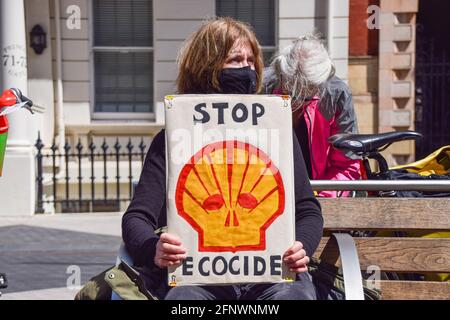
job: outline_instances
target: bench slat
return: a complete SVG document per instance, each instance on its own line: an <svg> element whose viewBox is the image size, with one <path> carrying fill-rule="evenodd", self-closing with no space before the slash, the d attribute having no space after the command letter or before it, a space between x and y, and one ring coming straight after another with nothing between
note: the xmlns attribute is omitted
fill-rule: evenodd
<svg viewBox="0 0 450 320"><path fill-rule="evenodd" d="M450 282L421 281L395 281L381 280L380 282L381 296L383 300L450 300Z"/></svg>
<svg viewBox="0 0 450 320"><path fill-rule="evenodd" d="M377 238L354 238L356 245L360 262L360 266L362 270L366 270L368 266L374 265L379 266L382 271L403 272L450 272L450 239L443 238ZM314 255L315 257L320 258L330 263L340 265L339 256L339 251L334 241L329 241L330 238L324 237ZM327 253L321 257L323 252Z"/></svg>
<svg viewBox="0 0 450 320"><path fill-rule="evenodd" d="M450 230L450 198L345 198L333 199L319 198L322 208L325 229L338 230L441 230Z"/></svg>

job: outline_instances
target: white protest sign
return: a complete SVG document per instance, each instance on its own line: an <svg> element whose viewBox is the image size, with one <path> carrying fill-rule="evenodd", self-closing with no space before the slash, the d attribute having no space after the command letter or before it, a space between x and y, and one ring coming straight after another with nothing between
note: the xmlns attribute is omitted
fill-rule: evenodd
<svg viewBox="0 0 450 320"><path fill-rule="evenodd" d="M295 276L282 261L282 254L295 242L295 219L292 120L290 98L286 96L262 95L191 95L165 96L166 135L166 159L168 232L179 236L187 250L187 257L181 266L169 269L169 284L173 286L195 284L220 284L292 281Z"/></svg>

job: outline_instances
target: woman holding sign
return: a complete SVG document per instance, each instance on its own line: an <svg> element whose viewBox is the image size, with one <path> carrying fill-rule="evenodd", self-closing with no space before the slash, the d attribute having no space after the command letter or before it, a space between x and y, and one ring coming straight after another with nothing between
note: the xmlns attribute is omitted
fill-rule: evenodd
<svg viewBox="0 0 450 320"><path fill-rule="evenodd" d="M262 84L262 73L263 67L261 50L254 34L247 25L229 18L220 18L204 23L190 38L182 50L179 59L178 90L180 94L207 94L214 93L237 94L254 94L260 91ZM123 239L127 248L135 263L146 277L146 285L151 290L159 289L163 291L169 288L161 288L167 276L167 268L180 265L187 256L186 250L183 246L183 240L174 234L164 233L159 237L155 234L155 230L166 225L166 178L165 135L163 130L154 139L148 152L138 186L128 209L123 218L122 225ZM165 299L316 299L315 291L308 273L307 265L321 238L323 223L319 204L313 195L299 144L294 135L295 207L296 241L282 252L283 261L297 276L297 281L271 284L254 284L219 286L182 286L171 288ZM200 111L198 121L202 119ZM256 107L256 115L260 112Z"/></svg>

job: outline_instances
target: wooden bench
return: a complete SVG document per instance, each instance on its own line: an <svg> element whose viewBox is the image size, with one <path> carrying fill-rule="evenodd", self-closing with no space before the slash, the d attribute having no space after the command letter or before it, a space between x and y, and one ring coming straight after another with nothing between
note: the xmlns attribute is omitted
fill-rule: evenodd
<svg viewBox="0 0 450 320"><path fill-rule="evenodd" d="M450 198L341 198L339 199L320 199L324 220L324 232L357 230L378 231L450 231ZM382 272L411 273L450 273L450 238L354 237L361 270L366 270L370 266L378 266ZM381 295L383 300L404 299L450 299L450 282L424 281L399 281L381 280L378 284L381 290ZM330 263L340 266L340 254L336 241L324 236L314 256Z"/></svg>

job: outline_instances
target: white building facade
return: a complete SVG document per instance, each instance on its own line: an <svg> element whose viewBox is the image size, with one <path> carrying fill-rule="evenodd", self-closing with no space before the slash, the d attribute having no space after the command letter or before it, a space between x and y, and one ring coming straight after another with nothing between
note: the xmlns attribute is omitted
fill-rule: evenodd
<svg viewBox="0 0 450 320"><path fill-rule="evenodd" d="M27 71L28 96L37 104L46 108L43 114L32 119L36 127L30 140L36 139L38 130L47 151L53 139L61 151L66 140L73 145L80 140L85 149L91 140L100 144L103 139L112 143L118 137L123 147L130 138L135 146L143 136L147 147L153 137L164 125L162 102L164 96L176 92L175 81L177 73L176 58L181 44L206 19L216 16L231 16L250 23L254 28L262 46L266 62L272 54L298 37L317 30L324 36L336 66L337 75L348 80L348 33L349 0L120 0L10 0L6 3L23 3L28 66ZM46 31L47 45L42 54L36 54L29 44L29 32L37 23ZM34 213L34 205L15 211L13 205L6 210L0 209L0 215L28 215ZM0 195L10 188L9 182L0 177ZM52 189L52 179L44 176L44 193ZM138 160L133 166L133 176L138 179L140 164ZM62 172L57 187L64 193L64 173ZM112 172L107 176L114 177L115 166L112 162L108 168ZM7 32L16 32L13 27L2 24L2 28L12 28ZM71 173L76 176L76 168L70 163ZM33 185L35 176L24 179ZM62 162L57 162L57 170L62 171ZM2 196L2 202L16 201ZM44 211L56 211L50 205ZM87 170L84 183L89 183ZM26 197L22 200L29 202L35 200ZM88 186L83 192L90 193ZM115 185L114 179L107 182ZM49 161L43 163L49 168ZM76 183L76 177L69 182ZM122 182L126 188L126 179Z"/></svg>

